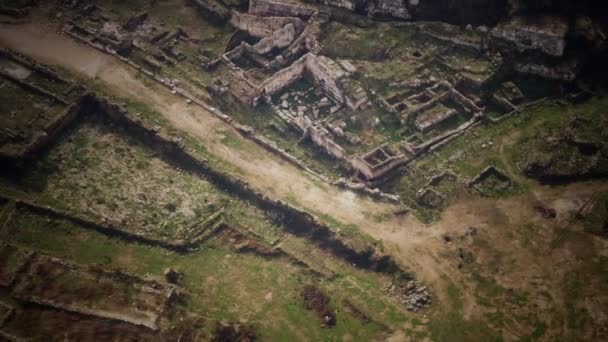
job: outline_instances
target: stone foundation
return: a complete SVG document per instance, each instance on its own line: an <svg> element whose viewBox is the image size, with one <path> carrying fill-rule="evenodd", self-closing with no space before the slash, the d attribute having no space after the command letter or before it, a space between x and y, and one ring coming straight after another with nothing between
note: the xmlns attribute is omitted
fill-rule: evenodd
<svg viewBox="0 0 608 342"><path fill-rule="evenodd" d="M230 22L232 25L240 30L248 32L251 35L258 38L263 38L271 36L274 32L283 28L288 24L292 24L297 31L300 32L304 29L304 23L298 17L279 17L277 16L267 17L256 15L239 13L233 10Z"/></svg>
<svg viewBox="0 0 608 342"><path fill-rule="evenodd" d="M275 16L282 17L296 17L305 20L309 19L318 9L312 6L309 6L303 3L300 3L295 0L250 0L249 11L250 14L269 17Z"/></svg>
<svg viewBox="0 0 608 342"><path fill-rule="evenodd" d="M351 162L352 166L363 179L367 181L372 181L380 179L400 166L404 165L409 161L404 154L396 154L386 149L386 146L381 146L363 155L354 157Z"/></svg>

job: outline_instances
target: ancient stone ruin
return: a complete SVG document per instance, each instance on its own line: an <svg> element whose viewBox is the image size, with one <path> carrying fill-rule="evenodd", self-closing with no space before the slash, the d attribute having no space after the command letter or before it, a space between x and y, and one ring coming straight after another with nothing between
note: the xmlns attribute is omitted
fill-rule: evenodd
<svg viewBox="0 0 608 342"><path fill-rule="evenodd" d="M407 159L405 155L401 154L396 154L385 146L379 147L361 156L358 156L353 159L353 168L359 173L360 177L366 181L373 181L381 179L390 172L407 163Z"/></svg>

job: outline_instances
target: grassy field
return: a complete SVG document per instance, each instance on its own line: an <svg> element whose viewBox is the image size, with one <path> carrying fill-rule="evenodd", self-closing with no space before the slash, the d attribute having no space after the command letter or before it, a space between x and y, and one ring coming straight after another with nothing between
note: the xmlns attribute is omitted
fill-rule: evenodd
<svg viewBox="0 0 608 342"><path fill-rule="evenodd" d="M408 316L379 290L378 276L365 272L349 270L345 265L339 267L339 275L333 280L319 278L307 269L293 264L285 258L266 258L253 254L234 253L230 247L220 240L209 241L200 251L189 254L179 254L159 248L125 242L99 234L63 220L52 220L27 211L16 211L1 233L0 238L17 245L38 250L83 264L98 264L106 268L121 269L141 275L149 274L162 277L165 269L175 268L184 274L183 286L189 294L183 308L186 312L213 320L249 322L254 325L264 340L282 340L288 337L297 340L342 340L349 337L369 339L387 334L387 326L395 327L408 320ZM332 306L337 315L337 325L332 328L322 328L314 312L305 310L299 293L304 284L316 284L329 294ZM344 308L343 299L347 299L380 323L373 322L365 323L350 315Z"/></svg>

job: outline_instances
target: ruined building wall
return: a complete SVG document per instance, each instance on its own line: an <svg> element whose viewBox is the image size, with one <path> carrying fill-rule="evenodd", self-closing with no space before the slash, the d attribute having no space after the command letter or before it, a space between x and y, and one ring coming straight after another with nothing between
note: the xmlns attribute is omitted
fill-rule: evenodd
<svg viewBox="0 0 608 342"><path fill-rule="evenodd" d="M549 79L564 81L570 82L575 80L577 76L577 67L576 63L564 63L554 66L550 66L534 63L517 63L514 68L517 72L534 75Z"/></svg>
<svg viewBox="0 0 608 342"><path fill-rule="evenodd" d="M241 45L222 55L222 59L230 66L235 69L237 67L233 65L235 64L230 61L240 58L244 54L244 49L243 45Z"/></svg>
<svg viewBox="0 0 608 342"><path fill-rule="evenodd" d="M239 29L247 32L251 35L258 38L270 37L274 32L283 28L288 24L292 24L298 33L304 29L304 23L299 18L291 17L278 17L274 16L270 17L265 17L248 14L244 14L234 11L232 15L230 23L235 27Z"/></svg>
<svg viewBox="0 0 608 342"><path fill-rule="evenodd" d="M273 32L272 35L262 39L256 44L253 47L256 52L263 55L271 51L275 48L281 49L287 47L295 40L296 36L296 30L293 24L289 23L282 28Z"/></svg>
<svg viewBox="0 0 608 342"><path fill-rule="evenodd" d="M331 139L331 136L327 130L321 127L314 126L310 118L304 115L298 115L294 120L295 124L304 132L304 136L310 138L314 144L320 147L324 150L330 155L337 159L343 159L345 155L345 150L337 144Z"/></svg>
<svg viewBox="0 0 608 342"><path fill-rule="evenodd" d="M304 56L298 60L288 67L278 71L271 77L263 82L260 86L261 91L265 94L270 95L274 94L280 91L299 79L303 74L306 67L306 63L305 62L306 56Z"/></svg>
<svg viewBox="0 0 608 342"><path fill-rule="evenodd" d="M445 81L444 84L448 87L449 91L449 95L451 99L460 105L466 110L467 110L471 113L476 113L483 112L483 108L478 107L473 101L464 95L451 85L449 82Z"/></svg>
<svg viewBox="0 0 608 342"><path fill-rule="evenodd" d="M318 9L294 2L293 3L286 1L260 0L250 0L249 13L255 15L266 16L297 17L303 19L309 19Z"/></svg>
<svg viewBox="0 0 608 342"><path fill-rule="evenodd" d="M538 50L549 55L559 57L563 56L566 45L566 35L568 31L568 24L563 18L549 17L537 19L540 22L526 22L532 19L517 17L510 21L496 26L491 32L492 37L496 39L501 39L512 44L520 51L531 50Z"/></svg>
<svg viewBox="0 0 608 342"><path fill-rule="evenodd" d="M352 159L351 163L354 169L361 173L366 179L373 179L375 174L374 171L369 164L368 164L359 156L357 156Z"/></svg>
<svg viewBox="0 0 608 342"><path fill-rule="evenodd" d="M376 3L372 2L369 7L369 14L373 16L382 17L390 17L404 20L411 19L411 16L405 4L406 0L378 0Z"/></svg>
<svg viewBox="0 0 608 342"><path fill-rule="evenodd" d="M343 159L345 153L343 149L331 139L331 137L325 129L312 126L310 129L309 134L312 141L317 145L324 149L330 155L337 159Z"/></svg>
<svg viewBox="0 0 608 342"><path fill-rule="evenodd" d="M190 0L189 2L198 10L204 15L216 20L224 21L230 19L230 12L223 6L211 1L205 0Z"/></svg>
<svg viewBox="0 0 608 342"><path fill-rule="evenodd" d="M351 11L355 11L356 10L356 6L355 1L349 0L321 0L319 2L325 5L330 6L342 8L344 8Z"/></svg>
<svg viewBox="0 0 608 342"><path fill-rule="evenodd" d="M320 46L316 38L320 32L320 27L323 21L321 20L315 15L307 23L307 24L301 33L294 41L281 55L286 63L288 63L293 59L306 52L311 52L316 54L320 52L322 48Z"/></svg>
<svg viewBox="0 0 608 342"><path fill-rule="evenodd" d="M318 57L308 54L306 57L307 70L314 84L323 88L336 102L341 104L345 102L345 98L338 84L338 82L328 67L322 60L323 57Z"/></svg>
<svg viewBox="0 0 608 342"><path fill-rule="evenodd" d="M288 67L277 72L271 77L261 84L260 88L265 94L270 95L277 93L297 80L305 74L310 77L312 82L317 86L323 88L337 103L344 103L345 99L336 79L329 68L318 57L310 53L305 55Z"/></svg>
<svg viewBox="0 0 608 342"><path fill-rule="evenodd" d="M351 162L352 167L363 175L364 179L371 180L378 179L382 177L399 166L404 165L407 161L403 155L391 157L384 162L376 166L372 166L367 163L362 157L358 156L354 157Z"/></svg>

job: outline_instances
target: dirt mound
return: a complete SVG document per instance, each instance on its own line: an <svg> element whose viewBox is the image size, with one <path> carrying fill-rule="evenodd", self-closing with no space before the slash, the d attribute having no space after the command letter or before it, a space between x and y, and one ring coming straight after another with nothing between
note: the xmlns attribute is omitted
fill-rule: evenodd
<svg viewBox="0 0 608 342"><path fill-rule="evenodd" d="M232 324L226 324L219 322L217 322L213 335L211 339L212 342L252 342L257 340L257 334L255 329L251 326L231 323Z"/></svg>
<svg viewBox="0 0 608 342"><path fill-rule="evenodd" d="M539 205L534 206L534 210L538 212L543 218L548 219L552 219L556 217L557 215L556 210L553 208L549 208L539 204Z"/></svg>
<svg viewBox="0 0 608 342"><path fill-rule="evenodd" d="M73 341L143 341L176 340L176 336L158 334L144 327L106 319L95 318L61 310L55 310L32 304L27 304L13 312L2 327L3 332L20 339L39 341L45 340L50 341L68 340ZM1 342L5 340L0 337Z"/></svg>
<svg viewBox="0 0 608 342"><path fill-rule="evenodd" d="M272 249L272 247L243 234L232 227L227 226L219 232L219 239L228 245L237 252L242 253L251 253L266 257L274 257L279 255L280 253Z"/></svg>
<svg viewBox="0 0 608 342"><path fill-rule="evenodd" d="M327 327L336 325L336 318L334 313L329 306L329 298L318 288L312 285L305 285L301 293L302 298L306 309L315 311L322 321L321 325Z"/></svg>
<svg viewBox="0 0 608 342"><path fill-rule="evenodd" d="M608 131L602 129L608 125L608 113L590 118L586 118L576 115L572 115L557 132L553 132L536 138L530 144L521 165L524 173L529 177L545 182L561 182L589 178L608 176L608 135Z"/></svg>

